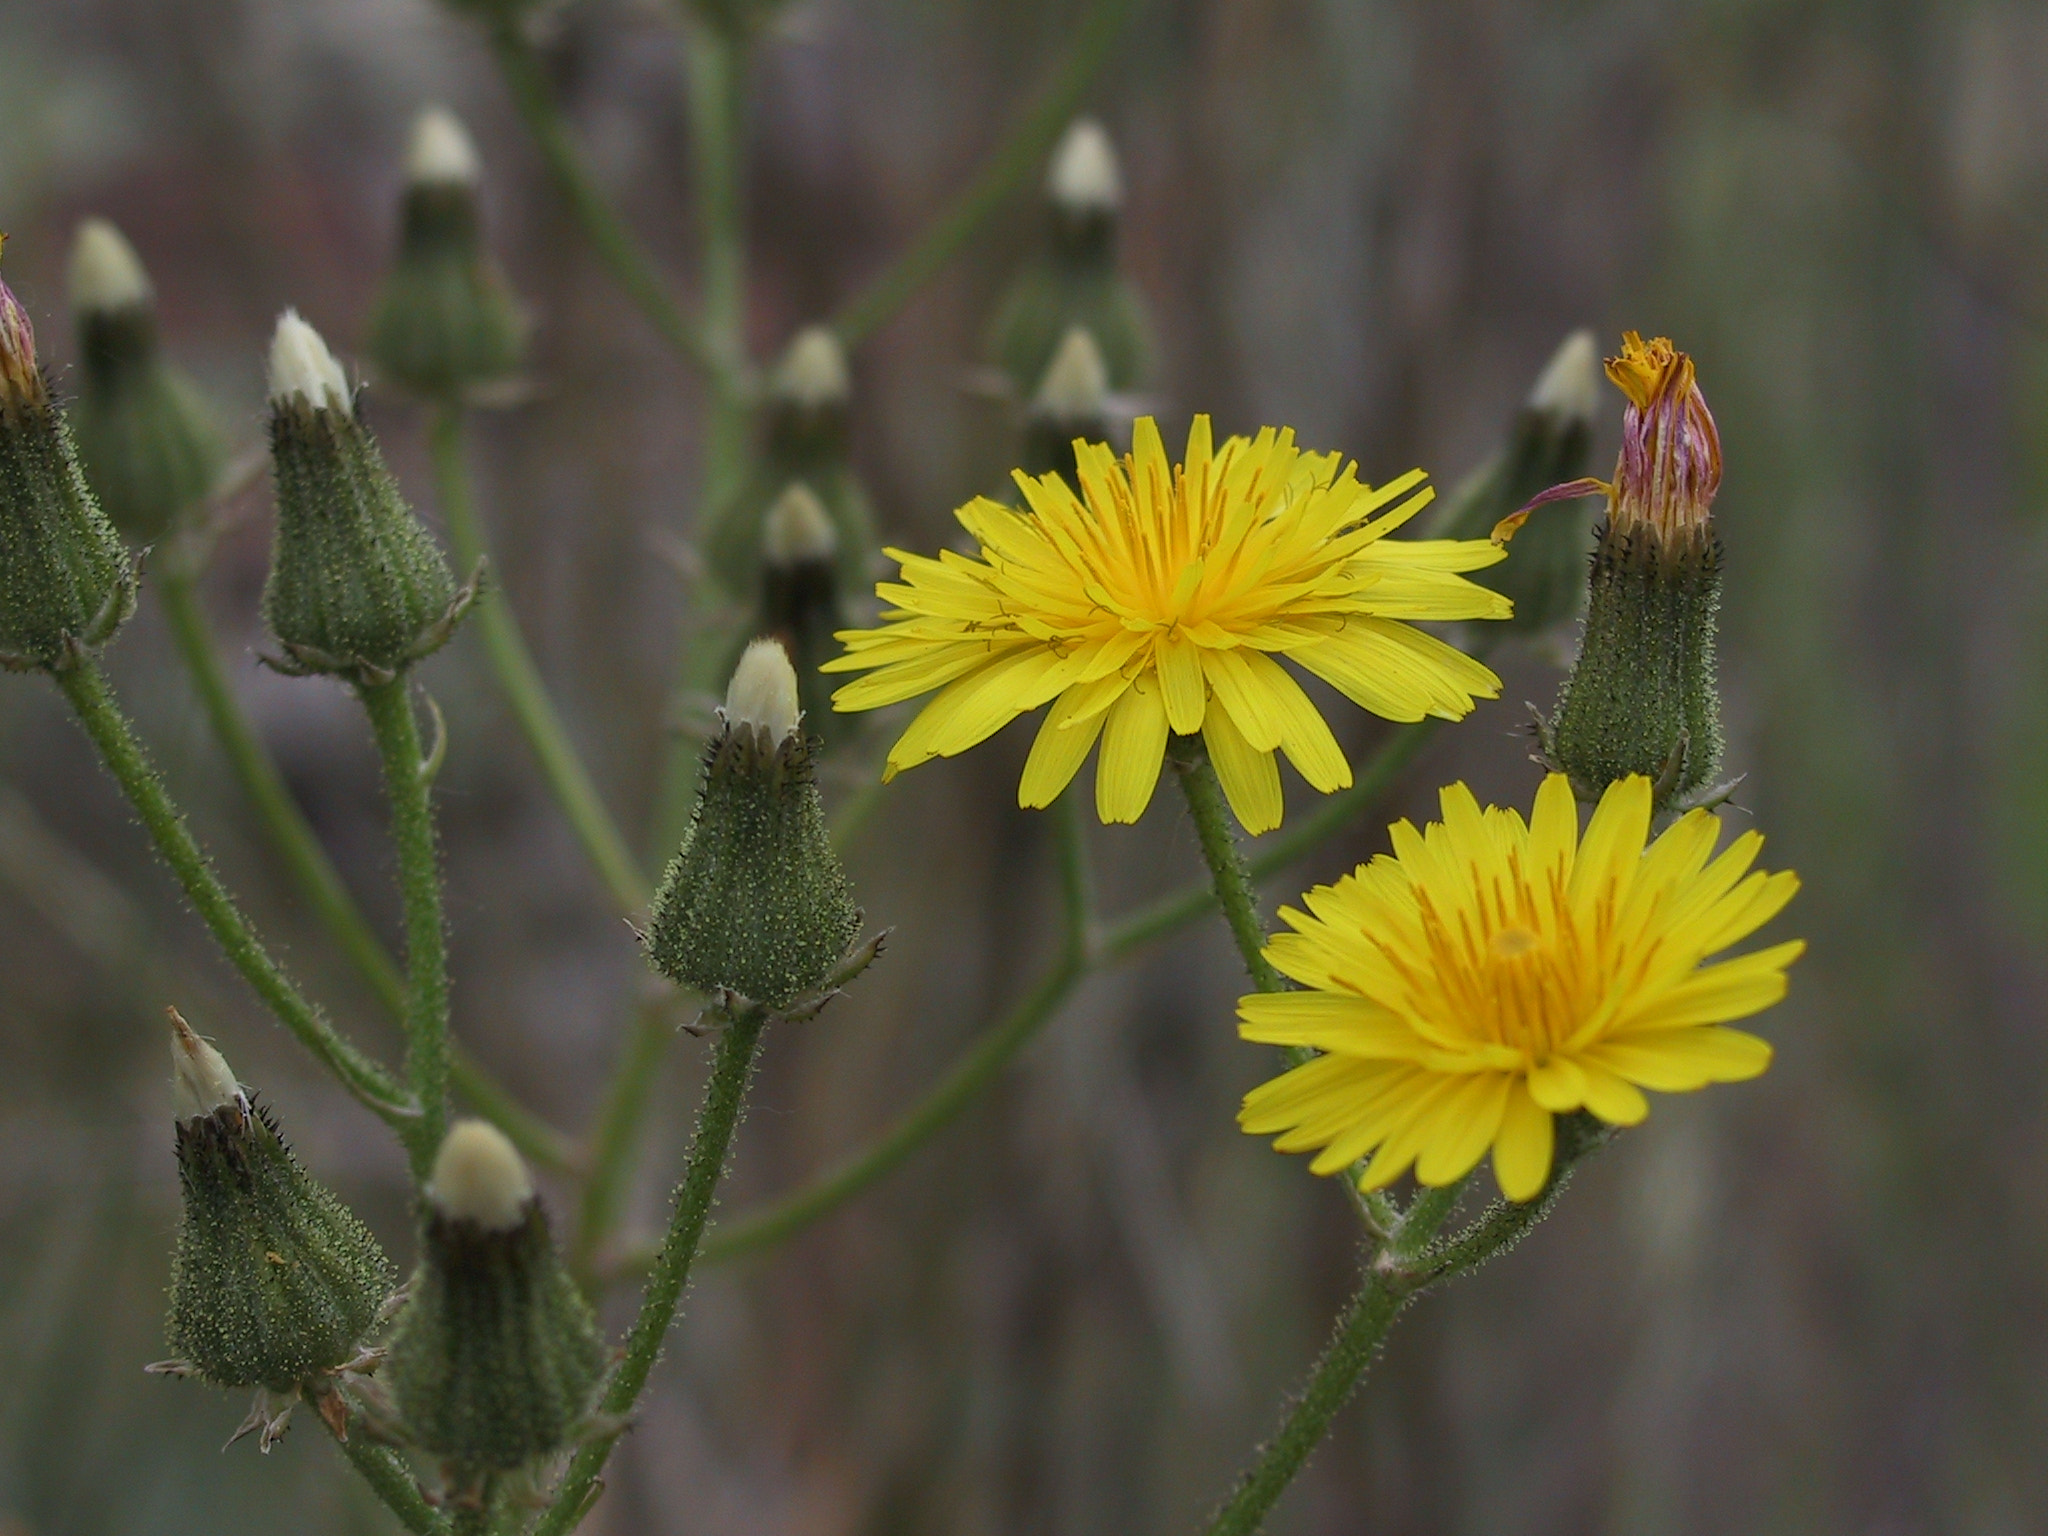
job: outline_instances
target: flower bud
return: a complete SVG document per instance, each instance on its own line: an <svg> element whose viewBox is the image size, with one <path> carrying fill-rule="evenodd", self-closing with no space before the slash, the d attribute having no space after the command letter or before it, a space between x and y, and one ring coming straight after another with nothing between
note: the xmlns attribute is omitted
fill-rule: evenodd
<svg viewBox="0 0 2048 1536"><path fill-rule="evenodd" d="M255 1387L287 1395L310 1387L356 1360L393 1287L393 1268L369 1231L331 1191L307 1174L282 1141L273 1118L242 1091L221 1055L171 1011L172 1095L183 1207L174 1252L167 1333L176 1368L226 1388Z"/></svg>
<svg viewBox="0 0 2048 1536"><path fill-rule="evenodd" d="M849 458L850 381L843 346L829 329L816 325L799 332L769 375L764 411L765 444L758 468L714 522L706 541L709 563L722 584L736 596L758 597L765 517L793 481L805 482L832 521L837 541L839 579L848 591L868 590L873 539L870 507Z"/></svg>
<svg viewBox="0 0 2048 1536"><path fill-rule="evenodd" d="M270 430L278 519L272 562L263 597L264 618L284 653L281 669L296 673L331 673L362 684L383 683L445 643L474 595L475 581L458 590L440 551L405 503L355 405L341 368L321 338L292 310L279 319L270 354Z"/></svg>
<svg viewBox="0 0 2048 1536"><path fill-rule="evenodd" d="M1030 477L1056 472L1072 486L1080 483L1074 440L1100 442L1107 439L1108 370L1100 348L1087 328L1076 324L1067 331L1037 387L1026 417L1018 467Z"/></svg>
<svg viewBox="0 0 2048 1536"><path fill-rule="evenodd" d="M781 642L795 669L805 719L842 727L848 718L831 716L830 684L818 668L838 650L833 634L845 625L837 579L838 534L824 505L805 482L792 481L769 509L763 524L760 594L754 633Z"/></svg>
<svg viewBox="0 0 2048 1536"><path fill-rule="evenodd" d="M119 537L95 499L80 468L70 429L53 401L38 364L32 325L11 290L0 280L0 668L66 670L108 642L135 607L134 571Z"/></svg>
<svg viewBox="0 0 2048 1536"><path fill-rule="evenodd" d="M1562 342L1510 424L1506 445L1459 486L1431 527L1432 536L1457 539L1482 539L1504 518L1550 486L1583 474L1590 454L1597 397L1599 360L1592 332L1580 329ZM1508 633L1531 636L1547 633L1580 616L1586 597L1586 564L1593 545L1591 510L1560 508L1515 537L1506 560L1469 578L1511 598L1515 610L1504 626Z"/></svg>
<svg viewBox="0 0 2048 1536"><path fill-rule="evenodd" d="M565 1447L588 1412L604 1363L604 1350L590 1308L559 1258L527 1170L508 1140L485 1121L467 1120L452 1126L439 1150L425 1194L421 1261L383 1372L402 1428L416 1444L448 1463L462 1483L479 1482L485 1473L515 1470Z"/></svg>
<svg viewBox="0 0 2048 1536"><path fill-rule="evenodd" d="M1606 361L1607 376L1627 395L1622 446L1613 482L1577 479L1547 490L1496 529L1496 540L1507 541L1536 505L1596 494L1607 497L1607 520L1598 531L1581 652L1543 735L1545 751L1585 798L1597 797L1610 783L1637 773L1652 779L1660 809L1709 787L1723 755L1714 649L1723 565L1710 511L1721 478L1721 450L1716 424L1697 385L1692 360L1662 337L1647 343L1630 331L1620 356Z"/></svg>
<svg viewBox="0 0 2048 1536"><path fill-rule="evenodd" d="M1150 349L1149 330L1141 300L1117 269L1117 239L1124 189L1116 152L1103 126L1086 117L1071 124L1054 153L1047 179L1047 229L1043 247L1015 278L996 311L988 343L990 358L1007 374L1017 399L1029 401L1070 329L1078 325L1090 331L1101 351L1112 390L1129 390L1141 383Z"/></svg>
<svg viewBox="0 0 2048 1536"><path fill-rule="evenodd" d="M812 746L801 732L797 679L781 643L768 638L750 644L731 680L720 731L709 743L701 792L690 831L666 872L654 903L648 945L656 969L681 984L711 995L726 991L773 1008L785 1008L822 988L853 942L861 920L846 877L827 835L822 804L812 773Z"/></svg>
<svg viewBox="0 0 2048 1536"><path fill-rule="evenodd" d="M406 158L398 248L372 320L368 350L382 374L418 393L449 398L513 372L521 362L527 324L503 278L481 243L477 188L480 171L476 150L461 122L443 107L425 110L415 122Z"/></svg>
<svg viewBox="0 0 2048 1536"><path fill-rule="evenodd" d="M217 485L225 457L221 435L194 385L164 359L158 344L153 289L133 249L113 225L102 219L87 219L78 229L70 265L70 294L79 346L79 394L69 413L83 469L104 510L129 541L152 543L203 505Z"/></svg>

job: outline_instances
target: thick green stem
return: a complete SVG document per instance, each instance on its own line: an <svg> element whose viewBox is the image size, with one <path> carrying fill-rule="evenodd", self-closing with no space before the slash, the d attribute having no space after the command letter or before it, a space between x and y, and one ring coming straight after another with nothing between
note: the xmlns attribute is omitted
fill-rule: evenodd
<svg viewBox="0 0 2048 1536"><path fill-rule="evenodd" d="M1140 0L1096 0L1075 32L1073 45L1051 87L1005 142L912 245L840 311L831 326L849 348L873 334L946 264L1012 193L1037 171L1140 6Z"/></svg>
<svg viewBox="0 0 2048 1536"><path fill-rule="evenodd" d="M728 1020L719 1036L709 1080L666 1239L654 1261L623 1355L609 1380L598 1407L599 1414L622 1425L633 1410L662 1349L695 1260L741 1111L766 1017L765 1010L753 1008ZM536 1528L536 1536L563 1536L575 1528L621 1430L591 1441L576 1452L548 1510Z"/></svg>
<svg viewBox="0 0 2048 1536"><path fill-rule="evenodd" d="M501 583L478 603L475 617L493 674L556 799L620 914L631 917L644 910L651 896L650 888L575 748L527 646ZM489 553L477 511L465 450L462 408L455 402L439 402L432 411L429 438L439 502L460 568L473 569Z"/></svg>
<svg viewBox="0 0 2048 1536"><path fill-rule="evenodd" d="M496 62L517 110L576 222L616 281L662 337L705 372L715 390L733 389L737 383L725 375L722 361L670 293L655 264L596 183L574 141L544 67L510 8L494 8L485 25Z"/></svg>
<svg viewBox="0 0 2048 1536"><path fill-rule="evenodd" d="M452 1529L447 1519L427 1502L406 1462L392 1448L372 1443L359 1434L353 1438L336 1441L338 1448L375 1494L409 1532L417 1536L451 1536Z"/></svg>
<svg viewBox="0 0 2048 1536"><path fill-rule="evenodd" d="M105 764L152 837L156 847L226 957L277 1018L315 1055L358 1100L409 1137L417 1133L420 1108L388 1072L340 1037L276 964L213 870L120 709L99 662L89 660L55 677Z"/></svg>
<svg viewBox="0 0 2048 1536"><path fill-rule="evenodd" d="M571 1257L572 1268L589 1286L593 1261L614 1228L632 1171L660 1063L676 1033L672 994L645 998L636 1010L591 1138L589 1174L582 1193Z"/></svg>
<svg viewBox="0 0 2048 1536"><path fill-rule="evenodd" d="M422 1109L415 1135L409 1141L416 1173L424 1177L445 1130L450 1063L449 1032L449 988L441 879L431 803L431 785L405 676L391 682L357 689L372 723L389 799L406 933L407 1000L404 1019L407 1079Z"/></svg>
<svg viewBox="0 0 2048 1536"><path fill-rule="evenodd" d="M1256 886L1234 838L1233 820L1218 778L1198 738L1178 737L1169 744L1168 759L1179 777L1205 860L1211 871L1215 895L1255 988L1263 993L1285 990L1288 984L1264 956L1265 935Z"/></svg>

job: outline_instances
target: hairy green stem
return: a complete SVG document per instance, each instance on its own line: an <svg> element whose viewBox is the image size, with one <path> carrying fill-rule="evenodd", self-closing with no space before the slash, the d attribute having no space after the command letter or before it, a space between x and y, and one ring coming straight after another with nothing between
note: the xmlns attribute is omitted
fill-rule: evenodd
<svg viewBox="0 0 2048 1536"><path fill-rule="evenodd" d="M1272 1507L1326 1435L1335 1416L1360 1384L1400 1311L1417 1296L1453 1275L1468 1272L1512 1245L1551 1210L1575 1163L1604 1142L1608 1133L1581 1114L1561 1123L1551 1175L1540 1195L1526 1203L1499 1202L1455 1240L1436 1246L1435 1235L1456 1205L1467 1181L1421 1192L1395 1226L1338 1319L1332 1338L1271 1440L1264 1444L1208 1527L1208 1536L1256 1536Z"/></svg>
<svg viewBox="0 0 2048 1536"><path fill-rule="evenodd" d="M1182 786L1204 858L1211 871L1215 895L1254 987L1262 993L1286 990L1288 983L1264 956L1265 934L1256 885L1234 838L1233 819L1216 773L1197 737L1175 737L1169 743L1167 759L1174 768Z"/></svg>
<svg viewBox="0 0 2048 1536"><path fill-rule="evenodd" d="M160 853L227 958L273 1014L327 1067L353 1096L408 1137L416 1133L420 1108L389 1072L343 1039L276 964L213 870L123 714L98 661L87 660L55 677L108 769L142 821Z"/></svg>
<svg viewBox="0 0 2048 1536"><path fill-rule="evenodd" d="M705 373L715 391L735 388L715 352L669 291L654 262L597 185L575 143L544 67L511 8L493 7L485 23L491 50L514 104L578 226L612 276L657 332Z"/></svg>
<svg viewBox="0 0 2048 1536"><path fill-rule="evenodd" d="M696 1258L743 1103L767 1014L756 1006L730 1018L720 1032L702 1106L665 1241L656 1256L622 1358L609 1379L598 1408L599 1414L622 1424L634 1408L661 1351ZM536 1528L536 1536L565 1536L580 1518L621 1429L585 1444L574 1455L549 1507Z"/></svg>
<svg viewBox="0 0 2048 1536"><path fill-rule="evenodd" d="M475 618L496 681L542 771L543 776L620 914L631 917L645 909L652 892L573 744L523 636L501 581L478 602ZM477 510L465 448L462 406L454 401L436 402L430 419L429 440L438 498L459 567L472 570L489 552Z"/></svg>
<svg viewBox="0 0 2048 1536"><path fill-rule="evenodd" d="M338 1448L376 1496L413 1536L453 1536L448 1520L428 1503L404 1459L389 1447L372 1443L360 1435L350 1439L336 1439Z"/></svg>
<svg viewBox="0 0 2048 1536"><path fill-rule="evenodd" d="M387 790L406 932L407 1001L405 1010L406 1076L422 1112L409 1143L416 1174L424 1178L445 1131L450 1063L449 1036L449 987L441 877L431 801L431 787L410 696L410 681L403 675L392 682L357 688L372 725Z"/></svg>
<svg viewBox="0 0 2048 1536"><path fill-rule="evenodd" d="M1037 170L1074 113L1089 86L1141 5L1139 0L1096 0L1075 32L1073 44L1051 86L1004 143L911 246L840 310L830 324L843 342L850 348L872 335L948 262L1001 204Z"/></svg>
<svg viewBox="0 0 2048 1536"><path fill-rule="evenodd" d="M252 806L290 876L352 964L394 1015L404 1011L405 981L290 795L282 776L235 695L215 645L190 571L166 570L156 586L177 649L234 778Z"/></svg>
<svg viewBox="0 0 2048 1536"><path fill-rule="evenodd" d="M174 641L236 782L256 810L260 824L307 903L378 998L396 1019L404 1019L407 992L403 974L373 930L295 801L229 682L190 571L172 568L160 578L158 588ZM578 1154L567 1138L533 1114L465 1052L456 1047L451 1060L451 1081L474 1110L502 1130L529 1160L558 1172L573 1169Z"/></svg>
<svg viewBox="0 0 2048 1536"><path fill-rule="evenodd" d="M660 1063L676 1032L673 995L665 993L644 999L636 1009L591 1137L588 1177L582 1190L576 1229L570 1252L572 1270L590 1287L593 1261L615 1226L632 1171Z"/></svg>

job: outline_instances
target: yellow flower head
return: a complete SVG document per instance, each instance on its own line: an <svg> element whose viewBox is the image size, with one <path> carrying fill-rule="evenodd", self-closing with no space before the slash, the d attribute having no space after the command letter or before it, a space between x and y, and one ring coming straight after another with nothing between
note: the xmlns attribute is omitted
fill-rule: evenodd
<svg viewBox="0 0 2048 1536"><path fill-rule="evenodd" d="M946 550L936 560L891 549L904 579L877 587L890 606L879 629L841 632L848 651L823 670L870 673L834 694L838 711L866 710L940 690L890 750L885 775L973 747L1019 715L1051 702L1022 775L1020 805L1044 808L1063 791L1100 737L1095 804L1103 822L1137 821L1155 790L1169 732L1203 736L1235 815L1253 834L1278 826L1283 810L1276 749L1320 792L1349 786L1351 769L1325 722L1280 657L1323 679L1364 708L1391 719L1458 718L1500 688L1492 671L1408 622L1507 617L1508 601L1457 574L1492 564L1504 553L1485 541L1388 539L1432 498L1419 469L1372 489L1337 455L1300 452L1287 429L1212 445L1208 417L1194 418L1181 467L1170 464L1152 418L1135 423L1133 453L1120 460L1101 444L1077 443L1079 494L1058 475L1017 476L1025 511L977 498L955 514L981 547L978 559Z"/></svg>
<svg viewBox="0 0 2048 1536"><path fill-rule="evenodd" d="M1240 1033L1248 1040L1311 1048L1324 1053L1248 1094L1239 1121L1249 1134L1276 1134L1278 1151L1320 1150L1311 1170L1331 1174L1372 1153L1360 1185L1380 1188L1413 1166L1421 1183L1442 1186L1464 1176L1491 1147L1497 1181L1508 1198L1525 1201L1541 1191L1552 1167L1553 1115L1584 1109L1614 1125L1634 1125L1648 1113L1641 1088L1672 1092L1758 1076L1772 1059L1766 1042L1722 1025L1769 1008L1786 993L1786 968L1805 948L1796 940L1706 966L1705 960L1760 928L1783 908L1799 886L1792 873L1749 873L1763 839L1748 831L1712 860L1720 823L1706 810L1691 811L1646 847L1653 795L1647 778L1626 778L1607 789L1581 840L1574 796L1562 774L1545 780L1528 824L1514 810L1482 809L1462 782L1441 791L1443 819L1420 832L1404 820L1391 829L1394 852L1305 897L1309 912L1281 911L1291 930L1269 941L1267 958L1308 990L1243 997Z"/></svg>

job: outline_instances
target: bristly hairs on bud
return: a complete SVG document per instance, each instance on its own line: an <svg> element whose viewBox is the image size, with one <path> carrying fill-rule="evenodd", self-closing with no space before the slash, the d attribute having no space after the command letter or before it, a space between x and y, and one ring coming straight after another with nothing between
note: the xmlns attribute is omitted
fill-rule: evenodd
<svg viewBox="0 0 2048 1536"><path fill-rule="evenodd" d="M132 247L111 222L93 217L80 224L71 256L69 283L80 358L79 395L69 414L83 469L100 503L121 533L137 544L150 544L197 517L218 485L227 454L218 428L195 386L163 357L158 340L152 284Z"/></svg>
<svg viewBox="0 0 2048 1536"><path fill-rule="evenodd" d="M386 683L445 643L474 597L480 570L459 590L437 546L403 500L368 429L359 418L343 370L320 336L293 311L281 315L270 353L271 450L279 521L263 601L264 617L284 654L272 664L293 674L323 673L341 676L363 687Z"/></svg>
<svg viewBox="0 0 2048 1536"><path fill-rule="evenodd" d="M812 768L812 745L799 728L797 679L781 643L766 638L751 644L733 674L720 731L708 742L703 782L691 828L666 872L654 904L647 944L653 965L669 978L713 997L727 994L777 1010L793 1008L822 989L854 943L861 919L847 879L829 840Z"/></svg>
<svg viewBox="0 0 2048 1536"><path fill-rule="evenodd" d="M371 1234L334 1193L308 1175L285 1145L271 1116L238 1083L223 1057L171 1009L171 1089L183 1206L174 1249L167 1336L176 1358L150 1368L158 1374L195 1376L219 1387L257 1389L257 1404L236 1435L260 1431L264 1450L284 1431L292 1402L305 1396L338 1428L346 1426L347 1409L338 1389L350 1372L370 1367L376 1355L365 1347L392 1294L394 1270Z"/></svg>
<svg viewBox="0 0 2048 1536"><path fill-rule="evenodd" d="M794 481L805 484L834 524L839 584L847 594L871 590L873 539L870 505L849 457L851 384L844 346L828 327L812 326L799 330L769 373L762 412L764 443L753 473L725 507L717 511L702 538L708 565L730 596L757 603L762 600L764 520Z"/></svg>
<svg viewBox="0 0 2048 1536"><path fill-rule="evenodd" d="M525 1467L566 1447L585 1421L604 1362L604 1350L590 1309L553 1245L544 1211L522 1159L501 1132L481 1120L454 1124L437 1154L423 1202L422 1259L384 1371L403 1433L448 1466L454 1497L474 1500L490 1475Z"/></svg>
<svg viewBox="0 0 2048 1536"><path fill-rule="evenodd" d="M1030 403L1067 334L1077 325L1090 333L1103 358L1110 390L1128 391L1141 386L1151 348L1143 303L1117 268L1118 233L1125 189L1117 152L1106 130L1094 119L1073 121L1053 153L1046 180L1046 230L1043 247L1023 265L1002 298L992 319L987 346L989 359L1007 375L1013 399Z"/></svg>
<svg viewBox="0 0 2048 1536"><path fill-rule="evenodd" d="M416 119L405 156L406 185L401 200L399 242L373 316L368 349L381 375L419 394L454 401L514 374L523 358L528 325L503 276L483 244L477 191L482 169L474 143L460 121L444 107L430 107Z"/></svg>
<svg viewBox="0 0 2048 1536"><path fill-rule="evenodd" d="M1606 361L1607 376L1627 396L1621 450L1612 482L1580 477L1549 488L1501 524L1494 537L1507 542L1537 506L1597 494L1608 502L1592 565L1584 635L1579 657L1540 736L1547 759L1569 775L1582 798L1596 799L1610 783L1637 773L1652 779L1659 811L1709 798L1723 751L1715 651L1723 556L1710 514L1723 469L1718 429L1696 382L1693 361L1663 337L1649 342L1628 331L1621 354Z"/></svg>
<svg viewBox="0 0 2048 1536"><path fill-rule="evenodd" d="M1589 463L1599 386L1599 357L1592 332L1581 329L1569 335L1550 357L1525 402L1508 423L1505 445L1455 488L1431 523L1429 536L1454 539L1483 539L1504 519L1549 487L1583 474ZM1564 647L1569 623L1582 615L1586 597L1586 565L1593 548L1592 512L1561 508L1514 538L1508 559L1469 578L1510 598L1515 607L1501 632Z"/></svg>
<svg viewBox="0 0 2048 1536"><path fill-rule="evenodd" d="M134 610L136 587L134 568L114 527L100 507L81 470L69 425L53 400L38 364L33 326L5 280L0 280L0 668L59 671L72 668L104 646Z"/></svg>

